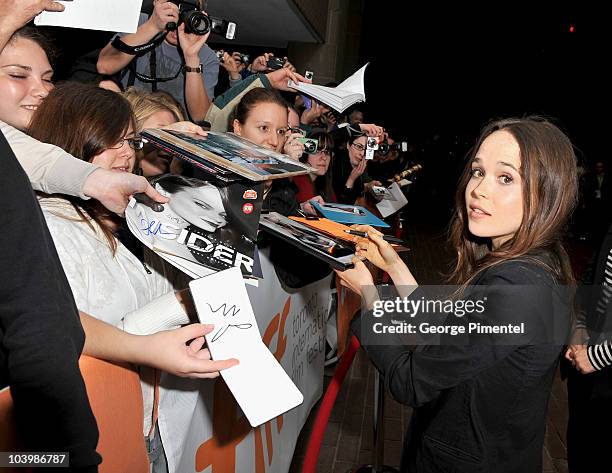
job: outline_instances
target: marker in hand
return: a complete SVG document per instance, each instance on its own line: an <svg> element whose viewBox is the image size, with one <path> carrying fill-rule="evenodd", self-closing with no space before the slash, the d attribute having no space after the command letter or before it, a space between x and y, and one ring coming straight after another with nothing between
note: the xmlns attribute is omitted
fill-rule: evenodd
<svg viewBox="0 0 612 473"><path fill-rule="evenodd" d="M399 238L387 235L382 235L382 239L390 243L400 244L401 245L405 245L406 243L405 241ZM357 236L365 238L369 238L367 232L364 232L356 230L348 229L350 230L344 230L346 233Z"/></svg>

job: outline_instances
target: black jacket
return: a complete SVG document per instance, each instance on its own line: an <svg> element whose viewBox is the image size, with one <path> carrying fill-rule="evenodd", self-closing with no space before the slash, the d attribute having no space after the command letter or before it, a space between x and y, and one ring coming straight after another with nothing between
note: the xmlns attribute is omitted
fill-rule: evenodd
<svg viewBox="0 0 612 473"><path fill-rule="evenodd" d="M548 399L562 344L557 342L543 343L530 337L535 333L535 326L517 339L500 339L469 336L454 344L443 339L439 345L418 346L414 349L398 343L401 339L386 338L387 345L364 345L367 354L384 376L388 389L399 402L415 407L411 424L406 435L401 468L402 472L526 473L542 471L542 450L545 430ZM533 261L509 261L487 270L473 283L488 296L486 318L489 323L516 321L534 321L545 326L555 317L561 326L569 329L569 313L565 291L556 285L550 273ZM366 324L360 324L357 318L350 326L359 338L364 339ZM426 289L420 287L409 298L420 298ZM559 306L566 312L555 314ZM510 340L518 340L511 344L504 343ZM565 334L556 337L562 340Z"/></svg>
<svg viewBox="0 0 612 473"><path fill-rule="evenodd" d="M27 178L4 137L0 132L0 187L3 193L3 202L0 214L0 269L0 389L9 385L14 402L17 426L25 445L33 451L70 453L70 471L89 472L97 471L100 458L96 451L98 432L78 365L85 338L73 296L42 214Z"/></svg>

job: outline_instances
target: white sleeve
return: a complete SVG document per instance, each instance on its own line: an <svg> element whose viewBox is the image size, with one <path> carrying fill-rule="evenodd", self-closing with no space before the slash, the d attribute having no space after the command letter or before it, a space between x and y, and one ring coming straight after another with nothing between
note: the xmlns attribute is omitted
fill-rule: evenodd
<svg viewBox="0 0 612 473"><path fill-rule="evenodd" d="M0 120L0 127L19 162L25 171L34 189L48 194L61 193L87 199L82 190L85 179L99 167L74 157L57 146L40 142Z"/></svg>
<svg viewBox="0 0 612 473"><path fill-rule="evenodd" d="M126 314L118 326L127 332L137 335L146 335L155 333L159 331L177 328L190 322L189 318L182 306L178 301L174 292L170 292L155 299L143 307L135 311Z"/></svg>

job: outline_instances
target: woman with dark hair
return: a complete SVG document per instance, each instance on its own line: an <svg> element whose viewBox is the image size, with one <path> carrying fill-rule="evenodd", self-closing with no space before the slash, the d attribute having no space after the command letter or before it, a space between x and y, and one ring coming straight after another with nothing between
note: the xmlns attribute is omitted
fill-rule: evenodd
<svg viewBox="0 0 612 473"><path fill-rule="evenodd" d="M142 262L115 237L119 222L94 201L60 195L39 195L40 204L79 310L132 333L145 335L191 323L187 310L189 300L187 291L174 291L172 286L185 287L178 274L152 252L146 251ZM119 94L87 84L64 83L55 88L39 107L31 122L28 131L34 138L57 145L76 156L118 173L132 173L134 166L136 150L142 148L142 142L134 136L135 120L129 103ZM183 447L183 438L188 428L187 413L196 406L198 381L181 381L181 389L172 389L177 379L171 375L140 367L145 411L144 434L148 441L150 458L155 471L176 471L175 460L180 457ZM159 388L159 409L155 409L155 388Z"/></svg>
<svg viewBox="0 0 612 473"><path fill-rule="evenodd" d="M55 58L55 49L47 37L37 27L25 26L14 33L4 49L0 53L0 120L20 130L24 130L28 125L34 113L52 88L53 69L52 64Z"/></svg>
<svg viewBox="0 0 612 473"><path fill-rule="evenodd" d="M322 131L317 131L307 137L318 141L317 151L314 153L304 153L300 160L315 169L316 172L304 175L294 177L293 180L297 187L298 191L296 198L301 207L306 213L317 214L309 201L315 201L320 203L329 202L336 202L336 198L333 190L331 173L329 167L334 155L334 141L332 136L326 132Z"/></svg>
<svg viewBox="0 0 612 473"><path fill-rule="evenodd" d="M577 191L576 160L571 142L556 126L542 119L530 118L493 121L483 129L459 182L450 236L458 257L449 282L459 285L451 298L455 308L437 327L446 330L457 323L467 331L453 342L451 336L440 339L442 343L413 345L423 339L398 335L382 336L377 345L370 343L373 328L372 315L380 315L381 306L370 272L359 258L367 259L390 275L400 295L411 301L430 301L427 289L418 287L409 269L376 229L365 226L356 227L368 233L368 237L358 242L354 269L338 274L344 284L365 297L368 310L379 308L378 312L367 312L352 322L352 329L362 341L368 355L382 373L393 396L400 402L415 407L411 425L406 435L401 472L542 472L542 450L546 425L547 404L560 353L569 329L571 299L562 286L574 284L569 259L561 243L563 229L575 206ZM465 303L484 303L484 312L462 316L457 309L459 301ZM504 322L524 322L524 332L501 332ZM405 315L394 309L386 314L395 320ZM492 330L481 332L471 331L483 325ZM423 323L415 325L424 337ZM421 314L415 320L432 321Z"/></svg>

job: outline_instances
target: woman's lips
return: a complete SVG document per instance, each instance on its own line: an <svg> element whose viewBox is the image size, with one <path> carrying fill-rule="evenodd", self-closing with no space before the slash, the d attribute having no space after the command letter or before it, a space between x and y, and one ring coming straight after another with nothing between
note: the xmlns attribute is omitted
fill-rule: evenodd
<svg viewBox="0 0 612 473"><path fill-rule="evenodd" d="M472 219L480 219L491 216L490 214L481 209L477 207L470 207L469 217Z"/></svg>

